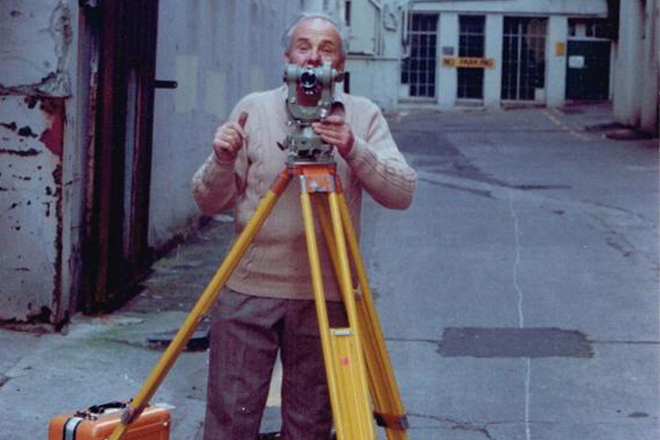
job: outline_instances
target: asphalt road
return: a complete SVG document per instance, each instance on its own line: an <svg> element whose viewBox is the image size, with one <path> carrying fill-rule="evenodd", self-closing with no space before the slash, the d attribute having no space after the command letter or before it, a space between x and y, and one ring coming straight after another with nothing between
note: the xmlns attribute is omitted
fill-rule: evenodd
<svg viewBox="0 0 660 440"><path fill-rule="evenodd" d="M393 135L418 173L419 183L414 203L409 211L391 212L368 203L364 220L363 251L367 258L372 285L377 293L380 315L411 424L409 439L586 440L659 438L658 327L658 140L616 141L603 136L611 117L606 106L539 109L461 113L413 113L392 118Z"/></svg>
<svg viewBox="0 0 660 440"><path fill-rule="evenodd" d="M422 112L390 116L392 132L418 175L418 189L411 209L391 212L365 200L361 244L403 401L410 418L409 440L656 440L660 438L658 364L658 139L620 141L603 137L613 118L607 106L444 113ZM119 310L103 317L76 316L62 334L0 330L0 440L46 437L51 417L93 405L133 397L146 379L163 351L149 342L155 337L165 339L178 329L223 259L232 236L231 217L221 216L155 263L138 296ZM208 353L202 349L182 354L152 400L173 404L171 439L201 439L205 407ZM278 430L280 405L277 367L262 427L263 433ZM625 130L614 134L631 138ZM204 338L206 322L199 329Z"/></svg>

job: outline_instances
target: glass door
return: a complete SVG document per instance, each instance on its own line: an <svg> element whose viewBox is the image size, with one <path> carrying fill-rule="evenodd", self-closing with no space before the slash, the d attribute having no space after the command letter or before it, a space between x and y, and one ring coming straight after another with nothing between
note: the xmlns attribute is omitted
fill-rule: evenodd
<svg viewBox="0 0 660 440"><path fill-rule="evenodd" d="M517 101L536 101L544 98L540 95L544 91L545 83L545 54L547 19L519 17L505 17L504 22L501 99Z"/></svg>

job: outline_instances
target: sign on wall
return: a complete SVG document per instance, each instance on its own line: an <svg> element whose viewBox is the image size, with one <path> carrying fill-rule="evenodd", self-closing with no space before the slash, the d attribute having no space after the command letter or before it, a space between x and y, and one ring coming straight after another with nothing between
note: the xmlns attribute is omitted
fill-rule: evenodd
<svg viewBox="0 0 660 440"><path fill-rule="evenodd" d="M581 55L570 55L568 61L569 68L577 69L581 69L585 67L585 57Z"/></svg>
<svg viewBox="0 0 660 440"><path fill-rule="evenodd" d="M442 67L455 68L495 68L495 60L492 58L461 57L460 57L444 57L442 60Z"/></svg>

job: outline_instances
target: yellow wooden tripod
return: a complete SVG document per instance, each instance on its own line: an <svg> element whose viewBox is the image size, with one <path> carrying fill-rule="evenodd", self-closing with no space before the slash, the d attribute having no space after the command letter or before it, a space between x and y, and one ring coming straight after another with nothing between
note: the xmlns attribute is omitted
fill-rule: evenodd
<svg viewBox="0 0 660 440"><path fill-rule="evenodd" d="M300 182L300 197L313 289L332 410L338 440L375 440L373 417L385 430L388 440L406 440L407 419L392 370L373 301L357 239L336 170L336 164L332 161L322 162L290 162L262 199L257 209L180 329L125 412L121 422L112 433L109 440L120 440L130 424L143 410L202 320L210 310L220 291L293 177L298 177ZM340 288L348 319L348 327L331 328L328 322L312 205L315 207ZM351 260L359 285L354 289L351 273Z"/></svg>

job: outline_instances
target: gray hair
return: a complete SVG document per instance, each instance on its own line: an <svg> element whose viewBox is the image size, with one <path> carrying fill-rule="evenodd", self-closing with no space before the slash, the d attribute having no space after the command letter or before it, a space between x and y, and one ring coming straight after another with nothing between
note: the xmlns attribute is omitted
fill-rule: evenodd
<svg viewBox="0 0 660 440"><path fill-rule="evenodd" d="M312 19L321 19L331 24L337 31L341 40L340 53L342 60L345 60L348 54L348 49L349 31L342 21L336 19L326 13L318 12L302 12L287 28L282 37L282 44L286 53L290 53L294 31L301 22Z"/></svg>

